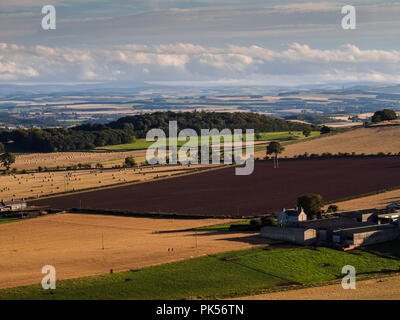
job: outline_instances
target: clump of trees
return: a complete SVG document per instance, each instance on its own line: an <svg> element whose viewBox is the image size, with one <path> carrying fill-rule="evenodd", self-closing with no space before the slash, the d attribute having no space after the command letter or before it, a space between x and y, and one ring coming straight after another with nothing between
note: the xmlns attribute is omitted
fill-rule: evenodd
<svg viewBox="0 0 400 320"><path fill-rule="evenodd" d="M384 121L388 121L392 120L397 119L397 115L395 111L390 109L382 109L384 110L380 110L376 111L372 117L372 122L376 123L379 122Z"/></svg>
<svg viewBox="0 0 400 320"><path fill-rule="evenodd" d="M11 166L15 161L15 155L7 152L6 153L2 153L0 156L0 164L5 167L7 171L9 171ZM4 152L4 149L3 150Z"/></svg>
<svg viewBox="0 0 400 320"><path fill-rule="evenodd" d="M328 213L332 213L337 212L339 208L338 207L337 205L329 205L328 209L327 210Z"/></svg>
<svg viewBox="0 0 400 320"><path fill-rule="evenodd" d="M322 212L322 208L324 204L324 202L322 196L318 194L308 194L302 196L298 198L297 203L298 206L304 209L304 211L307 215L308 219L314 219L317 217L321 217Z"/></svg>
<svg viewBox="0 0 400 320"><path fill-rule="evenodd" d="M331 128L327 126L323 126L320 131L321 134L326 134L331 132Z"/></svg>
<svg viewBox="0 0 400 320"><path fill-rule="evenodd" d="M135 132L135 136L139 138L144 138L149 130L155 128L159 128L168 134L169 121L177 121L178 130L189 128L194 129L199 135L202 129L216 129L221 130L226 128L231 130L236 129L254 129L256 133L266 132L289 131L302 131L308 127L313 131L319 130L319 126L310 125L267 116L255 113L247 112L237 112L233 113L225 112L155 112L155 113L131 116L121 118L116 121L109 123L107 126L114 129L120 129L127 124L132 124Z"/></svg>
<svg viewBox="0 0 400 320"><path fill-rule="evenodd" d="M124 163L125 167L133 167L137 165L135 160L134 158L130 156L131 157L126 157Z"/></svg>
<svg viewBox="0 0 400 320"><path fill-rule="evenodd" d="M88 127L60 128L54 128L40 129L36 128L30 129L21 129L9 131L5 130L0 131L0 142L10 144L13 149L26 151L39 152L76 151L77 150L87 150L107 145L111 145L129 143L133 141L134 132L131 126L127 126L122 129L112 129L105 127L91 127L89 124Z"/></svg>

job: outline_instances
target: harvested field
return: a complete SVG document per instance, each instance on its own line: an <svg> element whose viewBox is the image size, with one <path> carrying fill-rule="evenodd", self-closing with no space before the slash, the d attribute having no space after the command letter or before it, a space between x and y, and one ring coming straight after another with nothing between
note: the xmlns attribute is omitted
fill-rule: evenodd
<svg viewBox="0 0 400 320"><path fill-rule="evenodd" d="M234 167L149 183L132 185L34 201L30 204L41 206L48 206L59 209L79 208L81 202L83 208L143 212L177 213L184 214L216 216L248 216L261 215L279 210L283 207L295 206L298 197L308 193L319 193L327 201L363 194L399 185L400 173L400 157L390 158L359 158L312 160L292 160L280 161L280 169L274 169L271 161L256 162L253 174L246 176L235 176Z"/></svg>
<svg viewBox="0 0 400 320"><path fill-rule="evenodd" d="M111 268L115 272L123 271L205 255L232 250L249 248L255 245L255 240L249 241L249 233L214 233L188 231L187 229L227 222L230 220L200 219L159 219L105 216L74 214L59 214L0 225L0 288L11 287L39 283L43 277L41 270L43 266L48 264L56 266L57 280L109 273ZM260 238L259 241L265 245L266 241Z"/></svg>
<svg viewBox="0 0 400 320"><path fill-rule="evenodd" d="M161 166L113 169L99 170L95 169L89 170L77 170L54 172L49 172L35 173L0 176L0 200L9 200L14 199L39 197L51 194L92 188L139 181L148 181L156 178L167 177L176 174L191 172L204 167L212 167L212 165L178 165L174 166Z"/></svg>
<svg viewBox="0 0 400 320"><path fill-rule="evenodd" d="M11 168L16 168L19 170L26 169L26 170L39 168L37 166L52 168L59 166L70 166L80 164L87 164L85 163L95 164L99 162L106 166L107 166L104 162L115 160L119 160L111 164L114 165L118 164L121 165L126 157L131 156L142 158L143 162L145 156L146 150L134 150L136 151L120 152L67 152L45 153L38 153L18 155L15 162Z"/></svg>
<svg viewBox="0 0 400 320"><path fill-rule="evenodd" d="M400 202L400 189L396 189L398 190L393 190L368 196L334 203L334 204L339 206L339 211L348 211L361 210L375 208L381 209L394 202Z"/></svg>
<svg viewBox="0 0 400 320"><path fill-rule="evenodd" d="M396 153L400 152L400 124L396 125L389 125L375 126L367 128L360 128L337 134L312 140L302 142L285 146L285 150L282 154L282 156L292 157L296 155L301 155L306 152L309 154L317 154L328 153L337 154L338 152L349 153L355 152L357 154L376 154L380 152L387 153L389 152ZM263 155L265 157L265 151Z"/></svg>
<svg viewBox="0 0 400 320"><path fill-rule="evenodd" d="M395 276L393 277L387 277L380 279L376 279L360 281L356 282L356 290L344 290L340 284L318 287L295 290L285 291L265 294L240 298L238 299L263 300L400 300L400 276Z"/></svg>

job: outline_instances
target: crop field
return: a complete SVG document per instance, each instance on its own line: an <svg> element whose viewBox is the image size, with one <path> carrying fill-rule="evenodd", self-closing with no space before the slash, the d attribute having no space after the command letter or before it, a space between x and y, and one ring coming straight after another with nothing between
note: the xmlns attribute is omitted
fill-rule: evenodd
<svg viewBox="0 0 400 320"><path fill-rule="evenodd" d="M376 126L365 128L359 128L342 133L337 134L310 140L286 146L282 156L292 157L296 155L301 155L306 152L309 154L320 154L329 152L333 154L341 153L372 154L376 154L380 152L387 153L391 152L396 154L400 152L400 124L395 125L390 125Z"/></svg>
<svg viewBox="0 0 400 320"><path fill-rule="evenodd" d="M346 211L361 210L375 208L381 209L394 202L400 202L400 189L396 189L394 190L388 191L361 197L357 197L357 198L344 201L335 202L334 204L338 205L340 211ZM325 209L327 209L327 205Z"/></svg>
<svg viewBox="0 0 400 320"><path fill-rule="evenodd" d="M133 156L139 160L144 161L146 150L135 150L137 151L119 152L67 152L45 153L38 153L17 155L15 163L10 168L25 169L27 170L32 169L36 169L40 166L43 167L54 168L58 166L63 167L76 165L80 163L83 164L89 163L93 165L99 162L103 164L105 168L114 165L122 165L126 157Z"/></svg>
<svg viewBox="0 0 400 320"><path fill-rule="evenodd" d="M153 212L216 216L255 216L278 211L284 207L294 207L298 197L308 193L320 193L326 201L336 200L398 186L400 177L400 157L394 157L390 158L357 158L314 160L281 160L279 169L274 169L271 161L256 161L253 174L246 176L236 176L233 167L181 177L146 183L119 187L32 201L30 205L47 206L58 209L79 208L81 203L83 208L139 212Z"/></svg>
<svg viewBox="0 0 400 320"><path fill-rule="evenodd" d="M229 222L231 220L217 219L172 219L123 217L96 215L73 214L57 214L19 221L0 225L0 288L40 283L43 276L41 270L44 265L54 265L57 270L57 280L109 273L111 268L115 272L119 272L164 263L232 250L237 250L250 248L258 244L265 244L269 242L265 239L249 237L249 233L223 233L194 231L193 228Z"/></svg>
<svg viewBox="0 0 400 320"><path fill-rule="evenodd" d="M176 165L171 166L137 167L133 168L111 169L97 170L99 169L85 170L57 171L51 172L32 173L0 176L0 200L5 200L39 197L51 194L106 186L110 185L151 180L157 178L167 177L172 175L192 172L201 168L214 167L211 165Z"/></svg>
<svg viewBox="0 0 400 320"><path fill-rule="evenodd" d="M322 247L315 248L311 247L279 246L270 245L249 249L211 255L132 271L57 282L57 289L51 292L41 289L40 285L0 290L0 299L188 299L221 298L234 297L258 293L266 290L279 289L289 285L299 287L331 281L336 281L342 277L341 269L345 265L351 265L356 268L358 279L368 276L397 272L400 266L400 260L387 258L360 250L355 250L350 253Z"/></svg>

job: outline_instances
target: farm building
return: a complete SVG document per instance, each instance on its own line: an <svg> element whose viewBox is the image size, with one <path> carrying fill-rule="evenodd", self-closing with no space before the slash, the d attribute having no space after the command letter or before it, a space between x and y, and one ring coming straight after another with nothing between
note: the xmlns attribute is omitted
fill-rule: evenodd
<svg viewBox="0 0 400 320"><path fill-rule="evenodd" d="M358 222L363 222L374 221L374 220L376 216L376 210L361 210L363 211L346 212L337 214L341 217L351 219Z"/></svg>
<svg viewBox="0 0 400 320"><path fill-rule="evenodd" d="M393 240L400 235L400 210L387 209L381 210L367 210L341 213L334 216L325 217L323 219L299 221L292 227L265 227L261 229L261 236L273 239L293 242L299 244L308 244L314 242L329 243L339 245L346 249L354 248L358 246L379 243ZM284 216L287 210L281 212L281 221L285 221ZM296 210L299 214L301 212Z"/></svg>
<svg viewBox="0 0 400 320"><path fill-rule="evenodd" d="M388 223L395 223L399 220L400 216L400 210L396 210L393 212L385 213L377 215L378 222L379 224Z"/></svg>
<svg viewBox="0 0 400 320"><path fill-rule="evenodd" d="M283 208L281 212L278 214L277 219L278 224L283 225L290 223L296 223L307 220L307 216L302 208L294 209L287 209Z"/></svg>
<svg viewBox="0 0 400 320"><path fill-rule="evenodd" d="M261 229L261 236L267 238L277 240L287 241L299 244L309 244L317 240L317 232L315 229L307 228L296 228L280 227L276 227L266 226Z"/></svg>
<svg viewBox="0 0 400 320"><path fill-rule="evenodd" d="M1 201L0 204L0 211L4 212L5 211L10 211L19 210L23 209L27 207L27 203L23 200L13 200L9 201Z"/></svg>
<svg viewBox="0 0 400 320"><path fill-rule="evenodd" d="M381 225L367 226L337 230L333 232L332 241L335 243L339 243L344 242L348 245L358 246L379 243L393 240L397 238L400 234L400 228L396 225L388 224Z"/></svg>
<svg viewBox="0 0 400 320"><path fill-rule="evenodd" d="M400 209L400 203L396 202L395 202L393 203L392 203L387 206L387 209Z"/></svg>

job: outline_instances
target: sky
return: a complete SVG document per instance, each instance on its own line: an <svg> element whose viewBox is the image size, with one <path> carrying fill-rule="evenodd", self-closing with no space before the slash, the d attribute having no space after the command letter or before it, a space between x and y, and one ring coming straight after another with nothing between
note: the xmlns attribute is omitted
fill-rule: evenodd
<svg viewBox="0 0 400 320"><path fill-rule="evenodd" d="M112 81L172 84L236 85L296 85L318 83L364 81L395 83L400 82L400 1L384 1L363 0L348 2L336 1L234 0L6 0L0 1L0 83L83 83ZM341 8L349 3L356 8L356 30L343 30ZM43 16L41 10L43 5L53 5L56 9L56 30L43 30L41 24Z"/></svg>

